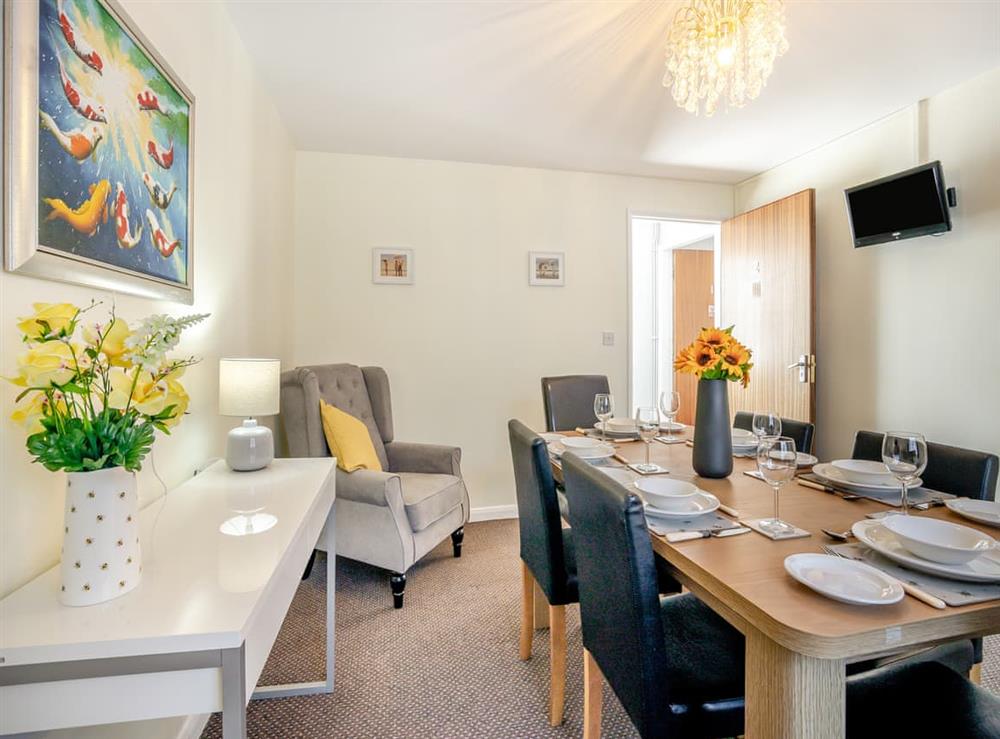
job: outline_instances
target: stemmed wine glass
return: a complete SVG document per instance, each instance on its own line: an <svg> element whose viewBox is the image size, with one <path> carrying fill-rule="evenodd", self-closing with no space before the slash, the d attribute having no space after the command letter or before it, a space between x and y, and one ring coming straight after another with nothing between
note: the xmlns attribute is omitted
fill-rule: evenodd
<svg viewBox="0 0 1000 739"><path fill-rule="evenodd" d="M782 426L780 417L776 414L769 412L754 413L752 421L752 433L757 437L758 446L764 437L777 437L781 436Z"/></svg>
<svg viewBox="0 0 1000 739"><path fill-rule="evenodd" d="M676 391L664 391L660 394L659 403L659 408L662 414L666 417L668 426L667 431L668 436L672 435L674 430L675 418L680 408L680 393Z"/></svg>
<svg viewBox="0 0 1000 739"><path fill-rule="evenodd" d="M645 463L634 465L634 469L643 473L649 473L665 471L661 466L650 462L650 447L659 430L660 418L659 411L654 407L638 407L635 418L638 435L646 446Z"/></svg>
<svg viewBox="0 0 1000 739"><path fill-rule="evenodd" d="M602 441L607 442L607 421L614 415L614 400L613 395L607 393L595 394L594 405L594 412L596 416L602 423Z"/></svg>
<svg viewBox="0 0 1000 739"><path fill-rule="evenodd" d="M766 482L772 487L774 499L774 514L772 519L762 519L759 524L762 529L778 536L795 528L779 518L779 491L781 486L794 477L797 467L795 442L792 438L779 436L762 436L756 455L758 470Z"/></svg>
<svg viewBox="0 0 1000 739"><path fill-rule="evenodd" d="M901 513L908 516L908 486L925 470L927 463L927 445L924 437L920 433L890 431L885 434L882 447L882 461L901 484Z"/></svg>

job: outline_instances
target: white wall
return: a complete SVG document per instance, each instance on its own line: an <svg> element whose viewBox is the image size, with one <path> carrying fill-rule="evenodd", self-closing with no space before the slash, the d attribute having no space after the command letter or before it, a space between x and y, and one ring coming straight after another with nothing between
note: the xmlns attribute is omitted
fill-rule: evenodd
<svg viewBox="0 0 1000 739"><path fill-rule="evenodd" d="M296 167L294 302L298 320L292 325L295 363L347 362L384 365L391 379L396 436L400 439L457 444L464 449L463 464L474 508L514 503L506 421L514 416L543 429L540 377L579 372L608 374L613 391L625 397L627 369L627 210L632 209L681 217L717 219L731 215L732 187L721 185L461 163L299 152ZM406 246L416 249L416 281L413 286L373 285L371 279L371 248L378 246ZM529 287L527 270L529 250L566 251L566 287ZM601 346L601 331L615 331L616 346Z"/></svg>
<svg viewBox="0 0 1000 739"><path fill-rule="evenodd" d="M287 357L290 344L286 303L291 278L292 146L274 108L254 81L246 51L231 25L222 3L187 3L179 13L176 3L125 1L126 10L196 96L194 168L195 175L194 236L196 303L191 307L122 296L116 298L120 316L134 320L154 312L212 312L210 320L190 333L180 350L201 355L206 361L187 371L185 383L192 399L190 414L170 437L161 438L154 447L157 467L169 487L183 481L206 457L222 455L226 431L234 421L217 416L217 359L226 355L266 355ZM0 597L58 562L61 537L64 477L29 463L22 430L8 418L13 406L14 388L4 384L0 400ZM113 295L92 289L2 273L0 277L0 374L14 374L17 353L21 350L14 317L30 314L32 301L87 303L93 297L110 301ZM145 503L160 491L147 466L140 475L140 496Z"/></svg>
<svg viewBox="0 0 1000 739"><path fill-rule="evenodd" d="M808 187L816 187L817 251L817 443L821 458L849 453L854 430L901 428L922 431L929 439L995 452L1000 451L1000 327L1000 79L1000 68L935 96L928 101L926 137L929 158L942 160L947 183L958 188L959 208L952 210L953 231L939 238L927 237L854 250L842 195L845 188L916 165L914 111L904 111L736 186L736 211L741 212Z"/></svg>

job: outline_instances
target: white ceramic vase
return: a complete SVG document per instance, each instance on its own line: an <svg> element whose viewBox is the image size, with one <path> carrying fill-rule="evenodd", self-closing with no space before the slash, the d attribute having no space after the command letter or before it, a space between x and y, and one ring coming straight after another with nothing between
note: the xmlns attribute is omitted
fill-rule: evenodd
<svg viewBox="0 0 1000 739"><path fill-rule="evenodd" d="M61 565L61 602L68 606L85 606L100 603L127 593L139 584L141 576L137 489L135 474L118 467L94 471L68 473L65 508L64 537Z"/></svg>

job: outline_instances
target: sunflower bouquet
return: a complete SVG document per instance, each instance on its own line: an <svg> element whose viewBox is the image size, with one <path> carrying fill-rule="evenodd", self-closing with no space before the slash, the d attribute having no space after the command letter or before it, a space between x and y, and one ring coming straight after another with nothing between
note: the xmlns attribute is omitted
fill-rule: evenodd
<svg viewBox="0 0 1000 739"><path fill-rule="evenodd" d="M674 361L674 367L677 371L695 375L699 379L719 379L740 382L744 388L749 384L752 352L732 336L734 326L723 329L713 328L703 328L696 339L691 344L680 351Z"/></svg>
<svg viewBox="0 0 1000 739"><path fill-rule="evenodd" d="M84 315L99 305L95 302L83 310L69 303L55 304L35 303L33 316L19 319L18 326L27 349L18 359L18 375L7 380L25 389L18 395L12 418L25 426L28 434L26 446L33 459L51 471L84 472L119 467L131 472L139 469L153 442L155 429L167 433L183 418L190 400L180 380L185 368L199 361L195 358L167 359L166 354L178 344L182 331L207 317L200 314L177 318L160 315L148 317L133 329L111 309L106 321L83 325Z"/></svg>

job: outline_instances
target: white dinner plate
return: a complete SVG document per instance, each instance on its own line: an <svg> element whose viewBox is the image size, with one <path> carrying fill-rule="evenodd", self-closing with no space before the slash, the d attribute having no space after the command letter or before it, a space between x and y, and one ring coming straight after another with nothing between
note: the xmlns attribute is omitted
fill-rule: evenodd
<svg viewBox="0 0 1000 739"><path fill-rule="evenodd" d="M700 490L696 495L692 496L684 505L676 510L664 510L649 504L645 504L646 515L655 518L690 518L715 511L720 506L720 501L713 494Z"/></svg>
<svg viewBox="0 0 1000 739"><path fill-rule="evenodd" d="M607 436L616 438L629 437L637 437L637 432L634 427L630 431L625 428L616 428L609 423L607 430ZM603 432L601 421L594 424L594 428L599 432Z"/></svg>
<svg viewBox="0 0 1000 739"><path fill-rule="evenodd" d="M877 485L857 483L850 481L837 469L831 463L819 463L814 465L812 472L820 478L837 485L865 492L900 493L901 489L899 482L889 485ZM909 489L920 487L923 483L922 479L918 478L909 483Z"/></svg>
<svg viewBox="0 0 1000 739"><path fill-rule="evenodd" d="M887 529L877 520L862 520L852 525L852 532L858 541L890 559L908 568L952 579L974 582L1000 582L1000 552L994 550L986 553L968 563L960 565L948 565L930 561L917 556L906 549L892 532Z"/></svg>
<svg viewBox="0 0 1000 739"><path fill-rule="evenodd" d="M864 563L835 556L815 553L799 553L785 557L784 564L787 573L797 581L817 592L830 598L845 603L863 605L887 605L899 602L906 595L899 582L871 566Z"/></svg>
<svg viewBox="0 0 1000 739"><path fill-rule="evenodd" d="M612 457L615 453L615 448L609 444L601 444L591 449L576 449L568 450L562 443L556 442L549 447L557 457L561 457L566 451L571 451L582 459L591 460L602 459Z"/></svg>
<svg viewBox="0 0 1000 739"><path fill-rule="evenodd" d="M1000 502L962 498L953 498L945 501L945 505L952 511L968 519L994 526L1000 527Z"/></svg>
<svg viewBox="0 0 1000 739"><path fill-rule="evenodd" d="M558 442L564 438L566 438L564 435L556 433L547 432L545 433L540 433L538 434L542 439L548 443Z"/></svg>

